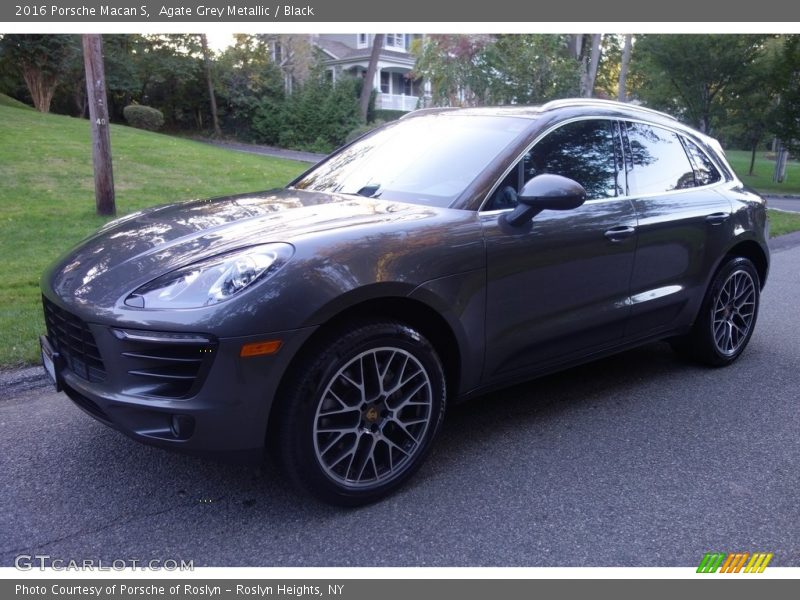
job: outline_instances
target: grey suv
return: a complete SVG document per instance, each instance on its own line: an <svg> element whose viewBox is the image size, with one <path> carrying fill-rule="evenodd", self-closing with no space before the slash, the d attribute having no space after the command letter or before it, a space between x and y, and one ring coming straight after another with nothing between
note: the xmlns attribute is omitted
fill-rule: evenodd
<svg viewBox="0 0 800 600"><path fill-rule="evenodd" d="M765 202L738 180L715 141L666 115L626 104L567 99L542 106L418 111L364 136L314 166L283 189L178 204L135 213L108 224L55 263L41 278L47 335L41 337L43 361L58 387L91 416L144 443L196 453L259 461L270 447L291 479L327 501L350 506L372 501L394 490L421 465L444 419L447 404L652 341L668 338L677 350L715 367L730 364L742 353L753 332L769 263Z"/></svg>

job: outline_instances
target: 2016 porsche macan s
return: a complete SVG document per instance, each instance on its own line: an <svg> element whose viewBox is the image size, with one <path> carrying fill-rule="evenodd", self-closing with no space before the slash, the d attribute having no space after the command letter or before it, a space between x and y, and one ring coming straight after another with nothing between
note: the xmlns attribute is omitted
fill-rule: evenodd
<svg viewBox="0 0 800 600"><path fill-rule="evenodd" d="M342 148L282 189L152 208L111 222L55 263L41 278L47 334L41 338L43 362L58 387L88 414L140 441L190 452L257 460L271 447L290 478L328 502L349 505L370 502L394 490L420 466L442 424L447 403L658 339L669 339L677 350L713 366L729 365L742 353L753 332L769 262L765 202L738 180L715 141L662 113L613 102L566 99L541 106L417 111Z"/></svg>

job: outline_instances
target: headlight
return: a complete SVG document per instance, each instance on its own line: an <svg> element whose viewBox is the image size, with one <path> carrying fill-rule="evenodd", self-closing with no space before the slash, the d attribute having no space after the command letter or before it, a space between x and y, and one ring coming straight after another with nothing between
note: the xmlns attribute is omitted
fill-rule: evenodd
<svg viewBox="0 0 800 600"><path fill-rule="evenodd" d="M255 282L261 280L277 271L293 255L294 249L291 245L283 243L273 243L253 247L213 257L181 268L166 274L144 285L128 296L125 301L126 306L147 309L183 309L204 307L222 302L242 291Z"/></svg>

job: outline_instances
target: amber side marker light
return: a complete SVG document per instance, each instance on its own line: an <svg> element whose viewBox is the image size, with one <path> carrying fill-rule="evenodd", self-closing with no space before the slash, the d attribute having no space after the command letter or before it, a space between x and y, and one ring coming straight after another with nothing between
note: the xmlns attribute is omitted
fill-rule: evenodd
<svg viewBox="0 0 800 600"><path fill-rule="evenodd" d="M282 340L272 340L270 341L249 343L242 346L240 353L240 357L251 357L265 355L276 354L282 345Z"/></svg>

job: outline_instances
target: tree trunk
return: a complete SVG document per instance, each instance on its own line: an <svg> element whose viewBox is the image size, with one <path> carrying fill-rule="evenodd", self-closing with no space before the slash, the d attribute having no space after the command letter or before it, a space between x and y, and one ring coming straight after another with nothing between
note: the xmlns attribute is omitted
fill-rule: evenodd
<svg viewBox="0 0 800 600"><path fill-rule="evenodd" d="M34 66L26 65L23 68L23 77L30 93L36 110L43 113L49 113L51 102L58 83L57 77L53 75L47 76Z"/></svg>
<svg viewBox="0 0 800 600"><path fill-rule="evenodd" d="M754 173L754 169L757 152L758 140L755 140L752 145L751 158L748 175L753 177Z"/></svg>
<svg viewBox="0 0 800 600"><path fill-rule="evenodd" d="M219 123L218 116L217 106L211 71L211 64L206 34L200 34L205 67L206 78L210 103L211 113L214 130L214 135L219 138L222 135Z"/></svg>
<svg viewBox="0 0 800 600"><path fill-rule="evenodd" d="M627 77L632 48L632 34L626 34L624 40L624 44L619 76L618 93L618 100L621 102L627 102Z"/></svg>
<svg viewBox="0 0 800 600"><path fill-rule="evenodd" d="M590 98L592 97L599 64L600 52L601 34L593 34L592 39L591 54L587 72L586 85L584 92L585 97Z"/></svg>
<svg viewBox="0 0 800 600"><path fill-rule="evenodd" d="M377 70L378 62L384 39L384 34L375 34L373 40L373 44L369 62L360 95L359 104L362 120L366 123L368 112L369 102L373 88L374 77Z"/></svg>
<svg viewBox="0 0 800 600"><path fill-rule="evenodd" d="M568 45L570 54L575 60L580 61L582 54L582 50L583 34L576 34L569 36Z"/></svg>
<svg viewBox="0 0 800 600"><path fill-rule="evenodd" d="M108 111L101 36L97 34L84 34L82 39L83 43L84 61L92 136L92 150L95 179L96 209L98 215L112 215L116 214L108 115Z"/></svg>

